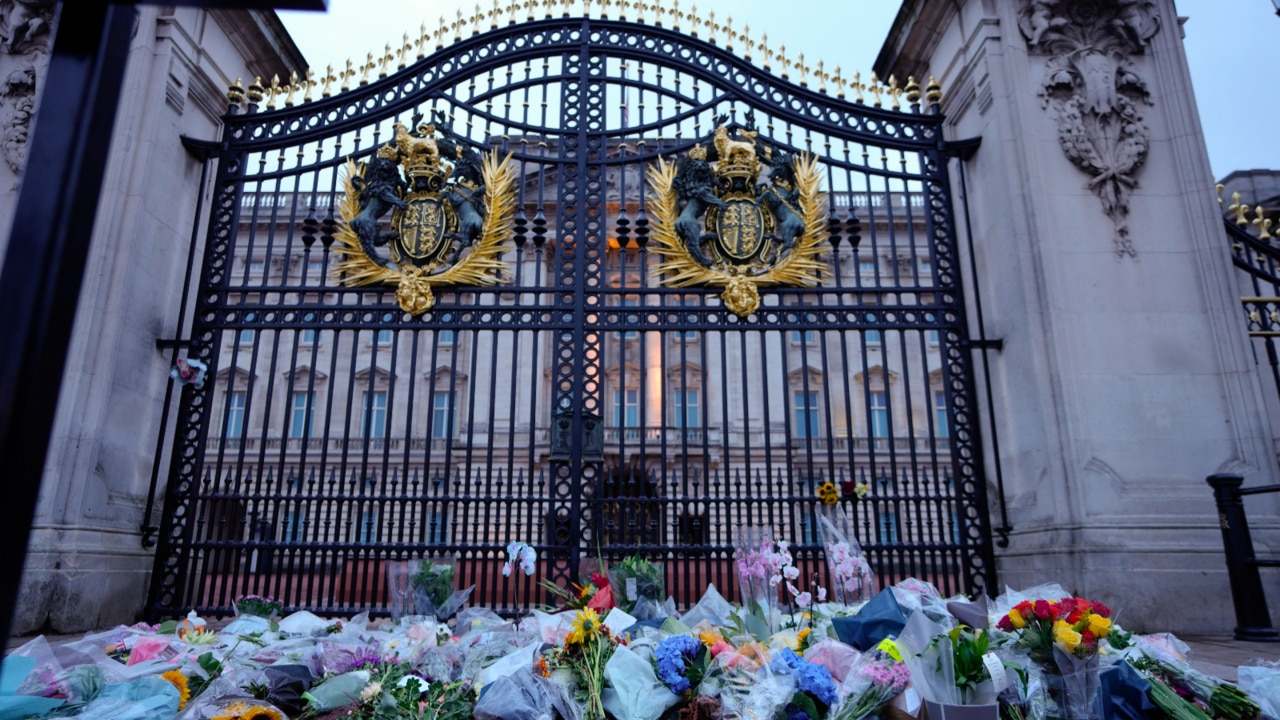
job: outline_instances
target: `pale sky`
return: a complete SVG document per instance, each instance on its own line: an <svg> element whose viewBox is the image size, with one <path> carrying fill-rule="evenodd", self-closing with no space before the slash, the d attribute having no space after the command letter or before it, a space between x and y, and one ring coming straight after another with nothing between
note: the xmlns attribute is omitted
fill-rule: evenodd
<svg viewBox="0 0 1280 720"><path fill-rule="evenodd" d="M1280 118L1280 89L1276 88L1277 56L1272 46L1280 28L1280 18L1269 0L1176 0L1179 13L1189 18L1185 25L1185 45L1213 170L1218 179L1234 170L1259 168L1280 169L1280 142L1275 129ZM900 4L891 0L735 0L686 0L680 5L687 11L696 4L702 18L714 11L718 23L731 16L736 27L750 26L753 39L767 31L772 46L785 45L791 58L803 51L808 65L822 58L828 69L839 65L847 76L860 69L865 81ZM281 17L312 68L321 73L328 63L340 67L347 59L362 60L368 51L381 51L388 42L397 48L405 31L415 38L421 23L426 22L429 31L438 26L441 15L452 21L459 9L469 18L476 3L453 0L331 0L328 14L280 11ZM1222 9L1230 5L1231 15Z"/></svg>

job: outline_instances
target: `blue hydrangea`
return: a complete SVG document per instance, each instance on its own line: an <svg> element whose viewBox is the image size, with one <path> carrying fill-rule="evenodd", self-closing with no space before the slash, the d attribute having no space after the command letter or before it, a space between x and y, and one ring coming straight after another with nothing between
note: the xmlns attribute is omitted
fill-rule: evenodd
<svg viewBox="0 0 1280 720"><path fill-rule="evenodd" d="M654 666L658 677L674 694L682 694L690 690L692 686L686 675L687 663L695 659L703 646L698 639L685 635L676 635L664 639L654 651Z"/></svg>
<svg viewBox="0 0 1280 720"><path fill-rule="evenodd" d="M829 707L835 704L838 698L833 678L826 667L804 660L787 647L776 654L770 668L775 672L792 674L796 679L798 689L808 694Z"/></svg>

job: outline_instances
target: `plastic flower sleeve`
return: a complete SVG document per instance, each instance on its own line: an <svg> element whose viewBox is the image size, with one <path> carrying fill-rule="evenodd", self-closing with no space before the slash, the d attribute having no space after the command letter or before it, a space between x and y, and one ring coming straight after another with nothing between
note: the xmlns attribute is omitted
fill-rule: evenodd
<svg viewBox="0 0 1280 720"><path fill-rule="evenodd" d="M791 675L772 673L766 670L760 673L728 672L703 681L703 694L716 696L720 701L724 718L739 718L743 720L752 720L758 718L774 718L795 693L796 686L795 679Z"/></svg>
<svg viewBox="0 0 1280 720"><path fill-rule="evenodd" d="M928 618L924 613L918 612L911 615L896 642L911 676L912 684L925 700L941 704L954 705L964 704L955 682L955 674L952 642L947 633L949 628Z"/></svg>
<svg viewBox="0 0 1280 720"><path fill-rule="evenodd" d="M677 703L680 698L669 690L657 678L650 662L626 646L619 646L606 664L604 674L607 685L603 694L603 706L610 715L618 720L658 720L665 711Z"/></svg>
<svg viewBox="0 0 1280 720"><path fill-rule="evenodd" d="M853 526L844 509L837 505L820 505L815 509L817 522L832 583L832 599L836 604L850 605L867 602L874 593L874 578L863 552L855 536Z"/></svg>
<svg viewBox="0 0 1280 720"><path fill-rule="evenodd" d="M368 670L358 670L329 678L302 695L308 702L308 706L319 712L326 712L352 703L360 696L360 692L368 685L371 675ZM188 717L181 720L190 720Z"/></svg>
<svg viewBox="0 0 1280 720"><path fill-rule="evenodd" d="M1258 659L1238 668L1238 686L1247 693L1259 706L1263 714L1272 717L1280 717L1280 661L1270 661Z"/></svg>
<svg viewBox="0 0 1280 720"><path fill-rule="evenodd" d="M476 703L474 710L474 720L554 720L555 714L550 697L547 692L531 673L517 673L513 675L500 678L491 684Z"/></svg>
<svg viewBox="0 0 1280 720"><path fill-rule="evenodd" d="M771 626L771 619L777 596L777 588L769 582L770 573L767 558L773 547L772 532L767 528L752 526L740 526L735 529L734 542L735 550L734 555L738 581L740 602L746 611L763 619Z"/></svg>

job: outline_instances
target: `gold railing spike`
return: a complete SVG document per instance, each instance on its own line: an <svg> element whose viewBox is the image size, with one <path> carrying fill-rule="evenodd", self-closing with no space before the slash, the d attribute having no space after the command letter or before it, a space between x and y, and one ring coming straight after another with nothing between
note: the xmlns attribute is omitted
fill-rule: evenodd
<svg viewBox="0 0 1280 720"><path fill-rule="evenodd" d="M493 0L492 9L488 14L490 18L490 28L495 30L498 26L498 19L502 12L500 5L499 0Z"/></svg>
<svg viewBox="0 0 1280 720"><path fill-rule="evenodd" d="M312 90L317 83L313 71L308 67L301 83L304 91L302 102L307 103L312 102Z"/></svg>
<svg viewBox="0 0 1280 720"><path fill-rule="evenodd" d="M832 76L832 81L837 91L837 97L840 99L845 99L846 95L845 89L847 82L842 76L842 72L840 66L835 66Z"/></svg>
<svg viewBox="0 0 1280 720"><path fill-rule="evenodd" d="M561 0L563 8L562 11L562 17L570 17L570 8L573 0Z"/></svg>
<svg viewBox="0 0 1280 720"><path fill-rule="evenodd" d="M873 105L876 107L882 107L882 95L883 91L876 73L873 71L867 88L873 95Z"/></svg>
<svg viewBox="0 0 1280 720"><path fill-rule="evenodd" d="M632 6L631 0L619 0L618 5L619 9L618 14L618 20L631 21L630 11Z"/></svg>
<svg viewBox="0 0 1280 720"><path fill-rule="evenodd" d="M470 20L472 25L472 36L479 34L481 27L481 23L485 14L478 3L475 6L475 11Z"/></svg>
<svg viewBox="0 0 1280 720"><path fill-rule="evenodd" d="M767 71L771 71L770 62L773 56L772 52L768 46L768 37L766 32L762 32L761 35L759 45L763 58L763 69Z"/></svg>
<svg viewBox="0 0 1280 720"><path fill-rule="evenodd" d="M1215 189L1217 197L1217 201L1220 206L1223 204L1223 200L1221 194L1225 189L1225 185L1218 183L1215 185Z"/></svg>
<svg viewBox="0 0 1280 720"><path fill-rule="evenodd" d="M743 57L748 61L752 61L751 54L756 47L756 43L750 38L750 28L749 24L745 24L741 36L744 47L744 52Z"/></svg>
<svg viewBox="0 0 1280 720"><path fill-rule="evenodd" d="M543 4L545 12L545 18L551 18L553 15L555 0L543 0Z"/></svg>
<svg viewBox="0 0 1280 720"><path fill-rule="evenodd" d="M456 9L456 20L451 24L451 28L454 32L454 42L461 42L462 38L462 34L466 24L461 9Z"/></svg>
<svg viewBox="0 0 1280 720"><path fill-rule="evenodd" d="M692 36L697 37L698 35L698 28L701 23L701 19L698 14L697 5L693 4L690 11L687 16L690 23L691 28L690 32Z"/></svg>
<svg viewBox="0 0 1280 720"><path fill-rule="evenodd" d="M522 6L526 11L526 21L531 21L535 20L535 13L537 6L537 0L524 0Z"/></svg>
<svg viewBox="0 0 1280 720"><path fill-rule="evenodd" d="M1240 194L1237 192L1232 193L1232 204L1227 207L1228 213L1235 213L1236 217L1235 222L1238 227L1246 227L1249 221L1245 218L1249 208L1241 202Z"/></svg>
<svg viewBox="0 0 1280 720"><path fill-rule="evenodd" d="M737 30L733 25L733 16L727 16L724 24L725 40L725 48L728 50L733 50L734 44L738 41L739 37Z"/></svg>
<svg viewBox="0 0 1280 720"><path fill-rule="evenodd" d="M788 71L790 66L790 62L786 55L786 46L784 44L779 46L779 49L777 55L777 59L781 68L781 77L784 79L789 79Z"/></svg>
<svg viewBox="0 0 1280 720"><path fill-rule="evenodd" d="M799 81L801 85L807 87L808 83L807 76L809 72L809 68L806 66L803 52L797 53L797 59L795 66L800 76Z"/></svg>
<svg viewBox="0 0 1280 720"><path fill-rule="evenodd" d="M440 16L439 21L439 26L433 34L436 41L435 49L438 51L444 48L444 38L447 32L448 24L443 16Z"/></svg>
<svg viewBox="0 0 1280 720"><path fill-rule="evenodd" d="M409 38L409 34L407 32L403 34L403 42L397 53L397 69L403 69L407 65L409 55L413 48Z"/></svg>
<svg viewBox="0 0 1280 720"><path fill-rule="evenodd" d="M914 76L909 76L905 90L906 98L909 104L914 107L918 105L921 98L921 89Z"/></svg>
<svg viewBox="0 0 1280 720"><path fill-rule="evenodd" d="M233 84L229 85L226 95L229 105L239 108L243 103L245 99L245 89L242 84L242 78L237 77Z"/></svg>
<svg viewBox="0 0 1280 720"><path fill-rule="evenodd" d="M279 75L274 74L271 83L266 92L266 106L268 110L274 110L277 97L281 94L281 87Z"/></svg>
<svg viewBox="0 0 1280 720"><path fill-rule="evenodd" d="M391 44L387 43L385 46L384 54L380 62L379 77L385 77L388 75L390 66L395 59Z"/></svg>
<svg viewBox="0 0 1280 720"><path fill-rule="evenodd" d="M321 79L321 97L324 98L330 97L332 93L331 89L333 84L339 79L334 74L332 65L331 64L326 67L326 73L325 77Z"/></svg>
<svg viewBox="0 0 1280 720"><path fill-rule="evenodd" d="M365 64L361 66L360 70L362 75L359 84L364 85L368 83L369 79L369 75L377 66L372 52L367 53L367 59Z"/></svg>
<svg viewBox="0 0 1280 720"><path fill-rule="evenodd" d="M1270 219L1265 217L1263 206L1258 205L1255 210L1255 217L1251 224L1259 227L1260 231L1259 238L1263 240L1268 240L1272 238L1272 234L1268 231L1274 222Z"/></svg>
<svg viewBox="0 0 1280 720"><path fill-rule="evenodd" d="M425 58L426 46L430 36L424 20L420 26L420 35L415 43L416 53L416 59L421 60Z"/></svg>
<svg viewBox="0 0 1280 720"><path fill-rule="evenodd" d="M925 89L925 97L927 104L931 107L939 105L942 97L942 89L935 77L931 75L928 83Z"/></svg>
<svg viewBox="0 0 1280 720"><path fill-rule="evenodd" d="M686 15L679 9L679 0L673 0L672 8L669 10L672 17L672 29L676 31L680 31L680 22ZM655 8L657 8L657 4L655 2Z"/></svg>
<svg viewBox="0 0 1280 720"><path fill-rule="evenodd" d="M822 59L818 59L816 67L816 75L819 81L819 92L827 95L827 81L829 77L824 68L824 63Z"/></svg>
<svg viewBox="0 0 1280 720"><path fill-rule="evenodd" d="M341 93L350 90L350 80L355 76L356 72L351 59L347 59L345 65L345 69L338 74L338 79L342 79L342 84L340 88Z"/></svg>
<svg viewBox="0 0 1280 720"><path fill-rule="evenodd" d="M891 74L888 83L887 93L890 97L892 101L892 109L896 111L901 109L900 99L901 91L898 86L896 75Z"/></svg>

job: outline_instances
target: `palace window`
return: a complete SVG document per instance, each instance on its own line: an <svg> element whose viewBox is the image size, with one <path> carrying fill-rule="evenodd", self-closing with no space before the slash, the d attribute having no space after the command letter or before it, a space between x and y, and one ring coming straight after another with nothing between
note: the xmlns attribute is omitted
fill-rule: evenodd
<svg viewBox="0 0 1280 720"><path fill-rule="evenodd" d="M793 431L794 436L798 438L817 437L821 435L819 420L818 392L813 391L799 391L793 393L795 420Z"/></svg>
<svg viewBox="0 0 1280 720"><path fill-rule="evenodd" d="M674 426L678 428L697 428L701 427L700 416L700 390L681 390L673 392L673 418Z"/></svg>
<svg viewBox="0 0 1280 720"><path fill-rule="evenodd" d="M361 419L361 431L360 436L364 438L383 438L386 426L387 396L386 391L364 392Z"/></svg>
<svg viewBox="0 0 1280 720"><path fill-rule="evenodd" d="M229 392L227 400L224 433L224 437L231 438L238 438L243 436L246 401L246 392Z"/></svg>
<svg viewBox="0 0 1280 720"><path fill-rule="evenodd" d="M292 394L289 438L305 438L310 436L314 423L314 392L296 392Z"/></svg>
<svg viewBox="0 0 1280 720"><path fill-rule="evenodd" d="M614 391L613 415L613 427L640 427L639 411L640 397L639 390L635 388L628 388L624 390L618 390Z"/></svg>
<svg viewBox="0 0 1280 720"><path fill-rule="evenodd" d="M943 391L933 391L935 418L935 427L934 431L936 437L947 437L949 433L948 430L948 418L946 393Z"/></svg>
<svg viewBox="0 0 1280 720"><path fill-rule="evenodd" d="M879 391L872 391L870 395L870 424L872 437L881 438L888 437L890 428L889 408L887 402L886 393Z"/></svg>
<svg viewBox="0 0 1280 720"><path fill-rule="evenodd" d="M431 435L433 439L448 439L453 437L454 431L454 421L456 393L445 391L433 392L432 407L432 424Z"/></svg>
<svg viewBox="0 0 1280 720"><path fill-rule="evenodd" d="M881 544L897 544L900 542L899 537L899 524L896 512L889 510L878 513L879 522L878 533L878 539Z"/></svg>

